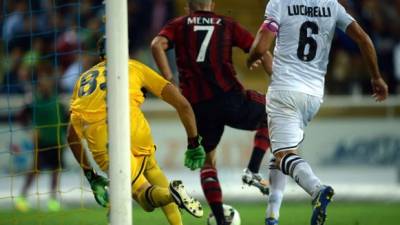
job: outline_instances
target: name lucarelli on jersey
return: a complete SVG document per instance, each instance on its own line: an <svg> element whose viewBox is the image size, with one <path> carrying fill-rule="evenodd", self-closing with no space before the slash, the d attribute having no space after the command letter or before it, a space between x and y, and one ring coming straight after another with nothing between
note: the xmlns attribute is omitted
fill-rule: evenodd
<svg viewBox="0 0 400 225"><path fill-rule="evenodd" d="M319 6L311 7L303 5L290 5L292 6L288 6L288 15L291 16L298 16L298 15L310 17L331 17L331 9L328 7L317 7Z"/></svg>
<svg viewBox="0 0 400 225"><path fill-rule="evenodd" d="M192 24L197 25L220 25L222 24L222 20L221 18L205 17L188 17L187 20L187 24L190 25Z"/></svg>

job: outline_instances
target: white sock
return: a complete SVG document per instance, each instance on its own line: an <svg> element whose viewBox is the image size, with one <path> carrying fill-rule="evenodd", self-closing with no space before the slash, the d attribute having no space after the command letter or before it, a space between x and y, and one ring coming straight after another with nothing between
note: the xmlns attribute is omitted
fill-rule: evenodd
<svg viewBox="0 0 400 225"><path fill-rule="evenodd" d="M283 173L291 176L299 186L301 186L310 196L314 196L320 189L321 183L318 177L314 173L308 163L299 156L295 154L288 154L282 159L281 164L281 169Z"/></svg>
<svg viewBox="0 0 400 225"><path fill-rule="evenodd" d="M279 212L283 198L284 189L285 189L287 181L287 176L281 172L277 166L275 164L275 158L272 158L269 165L270 170L269 171L270 192L268 200L268 205L266 211L266 218L273 218L277 220L279 219Z"/></svg>
<svg viewBox="0 0 400 225"><path fill-rule="evenodd" d="M301 163L300 163L294 168L292 176L295 181L311 196L315 196L315 193L319 191L321 185L321 181L319 179L313 172L311 168L307 162L303 162Z"/></svg>

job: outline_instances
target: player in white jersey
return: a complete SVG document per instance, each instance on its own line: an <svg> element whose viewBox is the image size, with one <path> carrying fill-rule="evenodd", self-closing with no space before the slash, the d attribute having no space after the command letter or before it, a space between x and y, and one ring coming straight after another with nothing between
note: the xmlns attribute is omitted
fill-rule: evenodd
<svg viewBox="0 0 400 225"><path fill-rule="evenodd" d="M375 49L369 37L357 23L336 0L270 0L266 8L265 20L259 30L250 53L247 64L250 69L260 65L262 56L268 51L276 38L276 43L274 52L272 80L268 90L267 97L269 104L267 104L268 122L270 132L271 148L275 156L270 163L270 178L271 182L269 204L267 210L266 225L278 224L279 211L286 182L286 175L290 176L313 198L313 211L311 219L311 225L323 225L326 217L326 209L334 193L333 188L322 184L307 162L299 156L297 150L304 137L304 129L318 111L323 97L325 76L329 59L331 44L336 28L340 29L356 42L360 49L370 73L373 90L373 96L378 102L386 99L388 95L388 88L379 71Z"/></svg>

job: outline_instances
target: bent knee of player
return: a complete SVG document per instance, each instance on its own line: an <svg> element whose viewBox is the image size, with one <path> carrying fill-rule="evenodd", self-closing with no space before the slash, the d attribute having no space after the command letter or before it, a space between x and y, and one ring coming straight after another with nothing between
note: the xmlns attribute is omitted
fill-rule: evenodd
<svg viewBox="0 0 400 225"><path fill-rule="evenodd" d="M276 152L273 153L276 159L276 164L279 168L280 163L281 165L281 160L286 156L289 154L295 154L297 155L298 153L297 148L293 148L289 149L283 150Z"/></svg>
<svg viewBox="0 0 400 225"><path fill-rule="evenodd" d="M154 211L155 208L148 199L146 195L148 194L146 193L151 186L149 183L145 183L141 185L141 186L134 190L132 188L132 198L136 200L136 201L146 212L150 212Z"/></svg>
<svg viewBox="0 0 400 225"><path fill-rule="evenodd" d="M152 206L151 205L147 200L142 198L139 198L136 200L138 203L142 208L144 210L147 212L151 212L155 210L156 209Z"/></svg>
<svg viewBox="0 0 400 225"><path fill-rule="evenodd" d="M135 189L132 188L132 197L146 212L150 212L154 211L155 208L149 203L146 197L146 191L151 185L147 183L146 183Z"/></svg>
<svg viewBox="0 0 400 225"><path fill-rule="evenodd" d="M141 195L134 198L136 202L140 205L143 210L147 212L151 212L155 210L155 209L148 201L145 197L142 197L146 194L145 193L141 193Z"/></svg>

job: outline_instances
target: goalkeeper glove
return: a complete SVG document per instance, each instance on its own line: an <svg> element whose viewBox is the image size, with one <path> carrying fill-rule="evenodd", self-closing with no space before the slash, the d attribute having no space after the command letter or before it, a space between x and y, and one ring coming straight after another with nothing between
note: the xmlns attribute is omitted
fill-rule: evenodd
<svg viewBox="0 0 400 225"><path fill-rule="evenodd" d="M91 170L84 170L84 173L91 187L95 199L97 203L103 207L108 207L109 205L108 192L108 187L109 183L108 179L102 176L97 174L94 169L89 169Z"/></svg>
<svg viewBox="0 0 400 225"><path fill-rule="evenodd" d="M199 168L204 167L203 166L205 162L206 154L204 149L201 143L202 138L199 136L194 137L196 138L189 138L188 141L188 148L186 152L185 153L185 158L184 165L192 170L195 170Z"/></svg>

